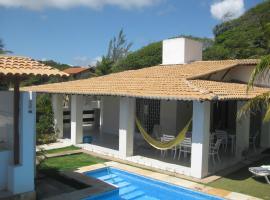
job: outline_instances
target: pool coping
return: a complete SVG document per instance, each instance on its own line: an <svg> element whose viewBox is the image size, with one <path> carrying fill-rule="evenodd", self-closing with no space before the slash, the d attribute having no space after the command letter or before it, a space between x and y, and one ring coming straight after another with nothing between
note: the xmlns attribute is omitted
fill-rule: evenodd
<svg viewBox="0 0 270 200"><path fill-rule="evenodd" d="M226 199L233 200L260 200L260 198L254 197L247 195L226 190L211 187L198 183L183 179L169 175L144 169L124 164L113 161L88 166L82 167L75 171L78 173L84 173L90 171L92 171L106 167L112 167L129 172L153 179L165 182L171 184L200 192L206 193L207 194L212 195Z"/></svg>

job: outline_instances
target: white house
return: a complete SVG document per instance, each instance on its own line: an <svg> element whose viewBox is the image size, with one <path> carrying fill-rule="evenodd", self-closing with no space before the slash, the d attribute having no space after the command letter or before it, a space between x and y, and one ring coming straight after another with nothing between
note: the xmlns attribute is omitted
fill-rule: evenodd
<svg viewBox="0 0 270 200"><path fill-rule="evenodd" d="M69 95L70 99L71 121L69 130L72 143L94 152L121 159L129 162L198 178L202 178L217 171L231 166L242 160L247 153L255 154L266 148L270 147L269 123L262 124L261 113L245 115L240 121L236 120L236 115L246 101L269 90L269 83L264 80L257 80L256 86L247 93L246 88L250 74L259 61L250 59L238 60L202 61L202 43L184 38L177 38L163 41L163 61L162 65L136 70L132 70L88 79L31 87L27 90L44 93L52 93L55 110L55 117L56 127L63 133L63 95ZM190 142L190 146L186 147L186 152L181 155L183 144L176 150L176 155L172 156L168 153L162 156L159 151L145 142L135 125L135 116L137 116L144 128L157 139L163 135L176 135L185 125L190 118L192 118L192 127L186 139ZM100 125L89 130L83 127L83 105L86 98L99 101L99 115L94 116ZM218 146L217 150L221 159L217 162L210 153L211 144ZM92 136L93 140L92 144L82 144L84 135ZM255 143L250 149L250 136ZM218 138L222 142L221 147L217 144ZM156 132L161 135L157 136Z"/></svg>
<svg viewBox="0 0 270 200"><path fill-rule="evenodd" d="M20 92L20 82L32 76L59 76L68 75L55 69L42 64L29 58L13 56L8 56L2 55L0 58L0 84L6 83L14 85L14 91L0 91L0 198L10 198L15 195L16 198L25 199L35 199L35 187L34 183L35 161L35 155L36 113L36 93L31 91L27 92Z"/></svg>

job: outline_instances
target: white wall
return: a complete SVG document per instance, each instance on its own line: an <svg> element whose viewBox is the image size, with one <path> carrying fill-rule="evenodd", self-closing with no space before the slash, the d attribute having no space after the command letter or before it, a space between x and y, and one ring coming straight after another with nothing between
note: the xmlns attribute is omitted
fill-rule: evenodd
<svg viewBox="0 0 270 200"><path fill-rule="evenodd" d="M256 67L254 66L240 66L236 67L230 70L229 74L228 72L228 77L232 80L236 80L242 82L248 82L251 74L253 70Z"/></svg>
<svg viewBox="0 0 270 200"><path fill-rule="evenodd" d="M20 164L15 166L11 164L8 169L8 190L15 194L23 193L28 192L34 191L34 176L35 168L34 170L35 164L35 150L36 118L36 94L34 93L32 94L28 92L21 92L20 99L20 141Z"/></svg>
<svg viewBox="0 0 270 200"><path fill-rule="evenodd" d="M177 106L177 115L176 126L177 133L181 130L183 129L187 122L191 119L193 110L192 108L193 108L192 102L184 101L178 101Z"/></svg>
<svg viewBox="0 0 270 200"><path fill-rule="evenodd" d="M248 65L250 66L238 66L233 68L228 71L229 70L225 70L215 73L213 73L210 78L212 80L220 81L223 78L223 82L224 81L236 81L246 83L249 81L250 77L251 74L255 67L254 65L252 66ZM267 77L269 76L262 76L256 80L255 83L256 85L261 86L270 86L270 81ZM208 77L208 75L204 77ZM224 75L225 75L224 79L223 77ZM225 74L227 72L228 72L226 75Z"/></svg>
<svg viewBox="0 0 270 200"><path fill-rule="evenodd" d="M12 140L13 142L13 92L5 91L0 91L0 151L4 148L12 149L13 144Z"/></svg>
<svg viewBox="0 0 270 200"><path fill-rule="evenodd" d="M103 106L102 111L103 112L102 117L103 115L102 124L102 131L103 133L107 133L118 134L119 130L119 105L120 105L119 101L119 97L104 96L102 106Z"/></svg>
<svg viewBox="0 0 270 200"><path fill-rule="evenodd" d="M202 43L190 39L184 38L176 38L172 39L168 39L163 41L163 47L162 64L166 65L167 64L184 64L189 63L195 61L202 60Z"/></svg>
<svg viewBox="0 0 270 200"><path fill-rule="evenodd" d="M175 135L177 131L176 132L177 110L177 101L171 101L161 100L160 105L160 125L164 134L173 135Z"/></svg>
<svg viewBox="0 0 270 200"><path fill-rule="evenodd" d="M5 91L0 91L0 190L7 189L8 177L8 166L12 159L12 155L11 151L13 147L13 96L13 92Z"/></svg>
<svg viewBox="0 0 270 200"><path fill-rule="evenodd" d="M0 191L3 190L7 189L8 177L8 166L10 162L11 154L12 156L11 151L3 150L2 152L0 149Z"/></svg>

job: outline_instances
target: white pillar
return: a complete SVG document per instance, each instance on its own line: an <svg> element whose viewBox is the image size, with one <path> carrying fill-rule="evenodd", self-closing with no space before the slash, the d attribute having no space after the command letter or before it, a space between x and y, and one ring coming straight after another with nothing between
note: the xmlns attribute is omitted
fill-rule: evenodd
<svg viewBox="0 0 270 200"><path fill-rule="evenodd" d="M71 98L71 140L72 144L75 144L82 143L83 137L83 96L81 95L72 95Z"/></svg>
<svg viewBox="0 0 270 200"><path fill-rule="evenodd" d="M34 191L34 181L36 150L36 136L35 138L36 132L36 93L28 92L20 92L20 116L19 120L20 124L20 164L15 166L10 164L8 171L8 190L15 194L30 192Z"/></svg>
<svg viewBox="0 0 270 200"><path fill-rule="evenodd" d="M194 101L193 104L193 111L192 142L191 163L191 176L198 178L202 178L208 175L208 155L209 151L210 121L210 102L202 102Z"/></svg>
<svg viewBox="0 0 270 200"><path fill-rule="evenodd" d="M120 155L124 157L131 156L133 155L133 140L135 128L135 99L133 98L121 97L120 100L120 107L119 126L119 151Z"/></svg>
<svg viewBox="0 0 270 200"><path fill-rule="evenodd" d="M100 117L99 121L100 133L102 133L103 125L103 120L104 116L103 118L104 114L104 97L101 97L99 105L100 109Z"/></svg>
<svg viewBox="0 0 270 200"><path fill-rule="evenodd" d="M58 138L63 138L63 95L61 94L53 94L52 97L52 104L54 116L54 128L55 128L57 135L58 133Z"/></svg>
<svg viewBox="0 0 270 200"><path fill-rule="evenodd" d="M250 114L248 111L248 113L236 122L236 157L241 160L242 158L242 154L244 150L248 150L249 146L250 127ZM237 104L237 113L239 112L245 103L245 102L242 101L238 101Z"/></svg>

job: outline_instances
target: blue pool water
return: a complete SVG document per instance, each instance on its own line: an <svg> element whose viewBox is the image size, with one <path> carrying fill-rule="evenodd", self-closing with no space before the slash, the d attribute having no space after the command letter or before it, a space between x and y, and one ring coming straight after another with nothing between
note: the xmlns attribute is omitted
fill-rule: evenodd
<svg viewBox="0 0 270 200"><path fill-rule="evenodd" d="M99 179L108 183L116 186L120 189L114 191L97 196L87 198L87 200L121 200L119 199L128 200L221 200L222 198L217 197L194 191L181 187L159 181L124 171L113 168L104 168L97 170L84 173L88 176Z"/></svg>

